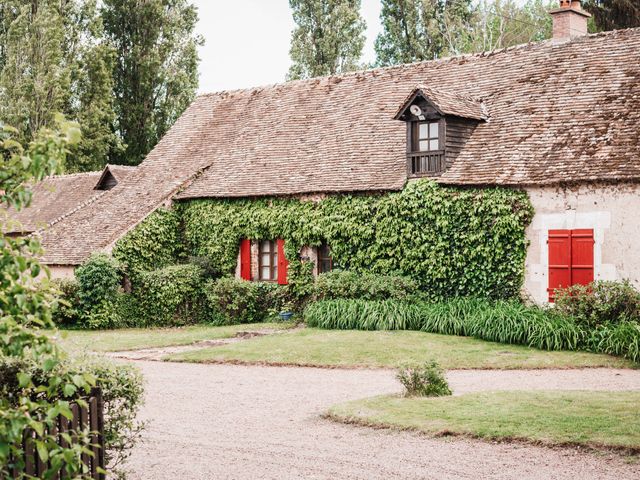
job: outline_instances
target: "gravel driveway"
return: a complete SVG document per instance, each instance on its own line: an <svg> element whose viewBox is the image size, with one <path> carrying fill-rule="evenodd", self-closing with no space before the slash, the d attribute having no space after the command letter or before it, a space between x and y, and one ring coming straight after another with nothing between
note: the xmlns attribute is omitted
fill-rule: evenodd
<svg viewBox="0 0 640 480"><path fill-rule="evenodd" d="M136 362L143 370L147 383L147 400L141 416L150 422L143 443L136 448L128 466L130 478L147 480L236 479L535 479L640 479L640 464L633 465L614 455L587 453L572 449L553 449L515 444L498 444L459 438L428 438L417 434L346 426L319 417L330 405L353 399L399 391L400 387L391 371L352 370L183 364L155 362ZM553 371L456 371L449 374L452 386L458 393L488 389L532 389L571 388L624 390L640 388L640 371L592 369Z"/></svg>

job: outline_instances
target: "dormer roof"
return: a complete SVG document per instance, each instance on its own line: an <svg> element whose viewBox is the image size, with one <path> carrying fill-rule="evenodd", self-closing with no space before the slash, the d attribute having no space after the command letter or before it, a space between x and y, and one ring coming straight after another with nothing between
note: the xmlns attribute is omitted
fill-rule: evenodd
<svg viewBox="0 0 640 480"><path fill-rule="evenodd" d="M481 121L488 120L487 108L481 100L470 96L465 96L444 90L440 90L423 84L418 84L411 92L402 104L396 113L393 119L400 120L409 120L408 109L419 99L424 100L436 110L441 116L454 116Z"/></svg>

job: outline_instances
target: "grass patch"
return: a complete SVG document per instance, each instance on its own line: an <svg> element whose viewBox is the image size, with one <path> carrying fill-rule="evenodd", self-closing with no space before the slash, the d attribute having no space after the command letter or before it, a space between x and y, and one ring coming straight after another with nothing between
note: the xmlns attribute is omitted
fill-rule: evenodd
<svg viewBox="0 0 640 480"><path fill-rule="evenodd" d="M59 343L66 349L70 351L86 350L100 352L121 351L170 346L186 345L201 341L234 337L238 332L254 330L291 328L292 324L285 323L257 323L226 326L197 325L184 327L166 328L134 328L110 330L60 330L58 335L60 338Z"/></svg>
<svg viewBox="0 0 640 480"><path fill-rule="evenodd" d="M430 398L387 396L376 397L333 406L327 415L340 421L372 426L415 430L431 435L458 434L493 440L520 440L548 445L577 445L595 448L620 449L640 453L640 410L636 407L640 401L640 392L550 391L502 391L467 394L459 396Z"/></svg>
<svg viewBox="0 0 640 480"><path fill-rule="evenodd" d="M169 355L166 360L197 362L227 362L281 364L339 367L396 367L409 363L419 364L429 359L435 360L445 369L515 369L548 368L613 367L633 367L632 362L606 355L599 355L582 352L544 351L517 345L506 345L469 338L411 331L337 331L307 328L278 335L261 337L238 343Z"/></svg>

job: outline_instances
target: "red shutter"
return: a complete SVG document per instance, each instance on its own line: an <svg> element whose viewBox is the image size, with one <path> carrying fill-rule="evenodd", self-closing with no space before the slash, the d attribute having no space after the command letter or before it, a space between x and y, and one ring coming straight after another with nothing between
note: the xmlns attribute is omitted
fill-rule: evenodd
<svg viewBox="0 0 640 480"><path fill-rule="evenodd" d="M571 250L572 258L572 285L580 284L581 285L586 285L594 281L594 233L592 229L581 229L579 230L572 230L571 234L572 244Z"/></svg>
<svg viewBox="0 0 640 480"><path fill-rule="evenodd" d="M251 271L251 244L249 239L242 239L240 246L240 275L242 279L247 280L252 280Z"/></svg>
<svg viewBox="0 0 640 480"><path fill-rule="evenodd" d="M550 230L548 237L549 265L549 282L548 287L549 301L553 303L555 289L568 287L577 284L587 284L593 281L594 277L593 260L593 252L594 238L592 229L583 229L579 230Z"/></svg>
<svg viewBox="0 0 640 480"><path fill-rule="evenodd" d="M284 248L284 240L278 238L277 243L278 272L277 277L278 284L283 285L287 284L287 272L289 263L286 258Z"/></svg>

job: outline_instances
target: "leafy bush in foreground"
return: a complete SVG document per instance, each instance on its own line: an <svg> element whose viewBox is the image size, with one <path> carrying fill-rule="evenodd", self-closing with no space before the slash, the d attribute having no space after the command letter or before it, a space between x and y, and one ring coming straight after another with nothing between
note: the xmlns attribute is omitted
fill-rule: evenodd
<svg viewBox="0 0 640 480"><path fill-rule="evenodd" d="M401 368L397 374L397 378L405 388L407 396L421 396L434 397L451 395L452 392L445 377L442 369L437 362L433 361L418 367L410 366Z"/></svg>
<svg viewBox="0 0 640 480"><path fill-rule="evenodd" d="M572 318L537 307L527 307L516 301L503 301L493 302L486 300L460 298L444 303L408 302L390 300L380 301L348 300L342 299L317 302L309 305L304 312L305 320L310 327L341 329L381 330L418 330L434 333L468 336L490 341L524 345L547 350L586 350L623 356L634 361L640 361L640 325L635 322L622 322L616 325L611 323L599 326L595 329L588 329L574 322Z"/></svg>
<svg viewBox="0 0 640 480"><path fill-rule="evenodd" d="M555 307L557 311L574 318L577 323L591 328L608 323L618 323L628 321L640 322L640 294L627 279L621 282L611 281L597 281L587 285L575 285L566 289L558 290L556 294Z"/></svg>
<svg viewBox="0 0 640 480"><path fill-rule="evenodd" d="M418 291L418 285L416 281L409 277L394 275L381 275L369 273L360 273L336 270L318 275L315 282L314 297L318 300L345 298L349 299L378 300L392 299L401 300L415 295Z"/></svg>
<svg viewBox="0 0 640 480"><path fill-rule="evenodd" d="M207 305L209 320L215 325L226 325L242 323L251 323L262 322L271 314L279 311L283 303L283 288L273 283L252 282L232 277L224 277L217 280L207 282L204 289Z"/></svg>

